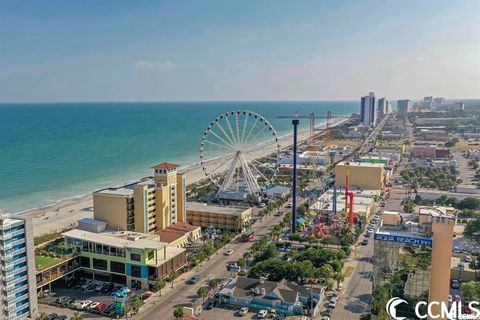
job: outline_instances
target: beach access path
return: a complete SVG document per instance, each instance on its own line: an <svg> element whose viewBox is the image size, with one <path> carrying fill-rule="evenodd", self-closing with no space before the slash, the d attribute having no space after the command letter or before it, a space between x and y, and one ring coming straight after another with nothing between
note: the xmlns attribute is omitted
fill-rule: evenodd
<svg viewBox="0 0 480 320"><path fill-rule="evenodd" d="M34 230L34 237L55 233L74 227L79 219L86 218L93 218L93 206L92 193L85 196L72 198L55 204L23 212L22 214L33 218ZM185 174L187 183L190 184L195 183L205 178L205 174L200 164L196 164L179 169L179 171ZM274 150L273 145L260 144L246 152L249 159L257 159L269 155ZM293 145L292 133L279 139L280 149L285 150ZM224 162L223 158L212 160L206 164L207 169L216 168ZM298 136L299 143L304 141L309 138L310 131L308 129L299 131ZM338 126L349 120L350 117L346 116L337 118L333 120L332 127ZM317 126L320 129L324 128L325 124Z"/></svg>

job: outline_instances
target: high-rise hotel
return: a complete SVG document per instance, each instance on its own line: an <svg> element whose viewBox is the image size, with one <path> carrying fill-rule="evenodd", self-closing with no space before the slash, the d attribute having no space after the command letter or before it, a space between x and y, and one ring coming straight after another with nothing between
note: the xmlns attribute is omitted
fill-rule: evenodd
<svg viewBox="0 0 480 320"><path fill-rule="evenodd" d="M185 202L186 184L184 175L178 173L176 164L166 162L152 167L155 173L153 177L146 178L134 183L120 187L103 189L93 193L94 213L95 219L105 221L110 228L145 233L153 233L181 222L186 222L186 208Z"/></svg>
<svg viewBox="0 0 480 320"><path fill-rule="evenodd" d="M34 247L32 224L31 218L6 214L0 215L0 237L1 277L2 295L0 319L13 319L34 318L38 315L37 302Z"/></svg>
<svg viewBox="0 0 480 320"><path fill-rule="evenodd" d="M388 300L394 297L405 299L409 304L402 304L397 307L397 316L415 319L414 306L417 301L442 301L448 304L452 249L453 231L455 223L455 216L445 208L437 207L421 207L418 213L401 213L390 211L384 211L380 224L374 234L373 281L373 296L372 319L391 319L386 313L385 306ZM434 306L434 312L439 312L435 308L440 306Z"/></svg>
<svg viewBox="0 0 480 320"><path fill-rule="evenodd" d="M377 119L377 112L375 100L375 96L374 92L370 92L368 96L365 96L361 97L361 102L360 119L363 124L368 127L373 127L376 125Z"/></svg>

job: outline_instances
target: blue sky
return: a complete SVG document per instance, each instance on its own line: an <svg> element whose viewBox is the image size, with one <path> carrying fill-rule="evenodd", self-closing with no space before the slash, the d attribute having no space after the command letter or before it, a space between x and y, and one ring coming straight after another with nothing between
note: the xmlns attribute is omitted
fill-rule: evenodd
<svg viewBox="0 0 480 320"><path fill-rule="evenodd" d="M448 98L480 98L480 1L333 1L279 1L208 1L103 1L2 1L0 5L0 101L151 101L174 100L287 100L356 99L370 91L392 99L421 97L427 95L444 96Z"/></svg>

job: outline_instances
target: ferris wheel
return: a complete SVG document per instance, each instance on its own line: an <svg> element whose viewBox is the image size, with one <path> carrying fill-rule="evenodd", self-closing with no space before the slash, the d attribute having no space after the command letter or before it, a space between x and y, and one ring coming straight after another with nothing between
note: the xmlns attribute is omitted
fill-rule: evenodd
<svg viewBox="0 0 480 320"><path fill-rule="evenodd" d="M225 192L234 191L257 196L261 190L261 185L270 185L278 170L280 155L280 143L274 128L264 117L254 112L246 110L237 110L223 113L213 120L205 130L201 140L200 149L200 157L201 165L206 177L212 181L218 188L216 197Z"/></svg>

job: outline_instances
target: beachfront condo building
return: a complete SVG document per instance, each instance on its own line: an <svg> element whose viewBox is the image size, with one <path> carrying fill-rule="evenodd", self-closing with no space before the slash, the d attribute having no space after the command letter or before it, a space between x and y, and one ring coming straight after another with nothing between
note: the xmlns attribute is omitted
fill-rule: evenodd
<svg viewBox="0 0 480 320"><path fill-rule="evenodd" d="M414 306L416 301L443 301L448 304L451 267L452 247L455 222L455 216L433 207L428 210L422 210L418 213L401 213L390 211L384 211L381 221L374 234L373 281L373 293L374 305L383 307L372 310L372 319L385 319L389 318L384 307L387 301L395 296L407 300L409 304L402 304L397 307L397 316L415 319ZM437 314L439 310L434 307L433 313Z"/></svg>
<svg viewBox="0 0 480 320"><path fill-rule="evenodd" d="M38 314L36 285L35 276L35 261L32 222L31 218L6 214L0 216L0 247L2 281L0 283L2 287L1 291L3 296L1 301L2 309L0 315L0 319L19 319L30 318L35 319Z"/></svg>
<svg viewBox="0 0 480 320"><path fill-rule="evenodd" d="M377 119L377 112L375 100L375 96L374 92L370 92L368 96L365 96L361 97L361 102L360 119L363 124L367 127L373 127L376 125Z"/></svg>
<svg viewBox="0 0 480 320"><path fill-rule="evenodd" d="M186 183L184 175L178 173L176 164L164 162L153 167L154 172L154 176L143 179L134 183L118 187L109 188L97 191L93 193L94 215L95 219L107 222L109 228L146 233L153 233L181 222L186 222Z"/></svg>

